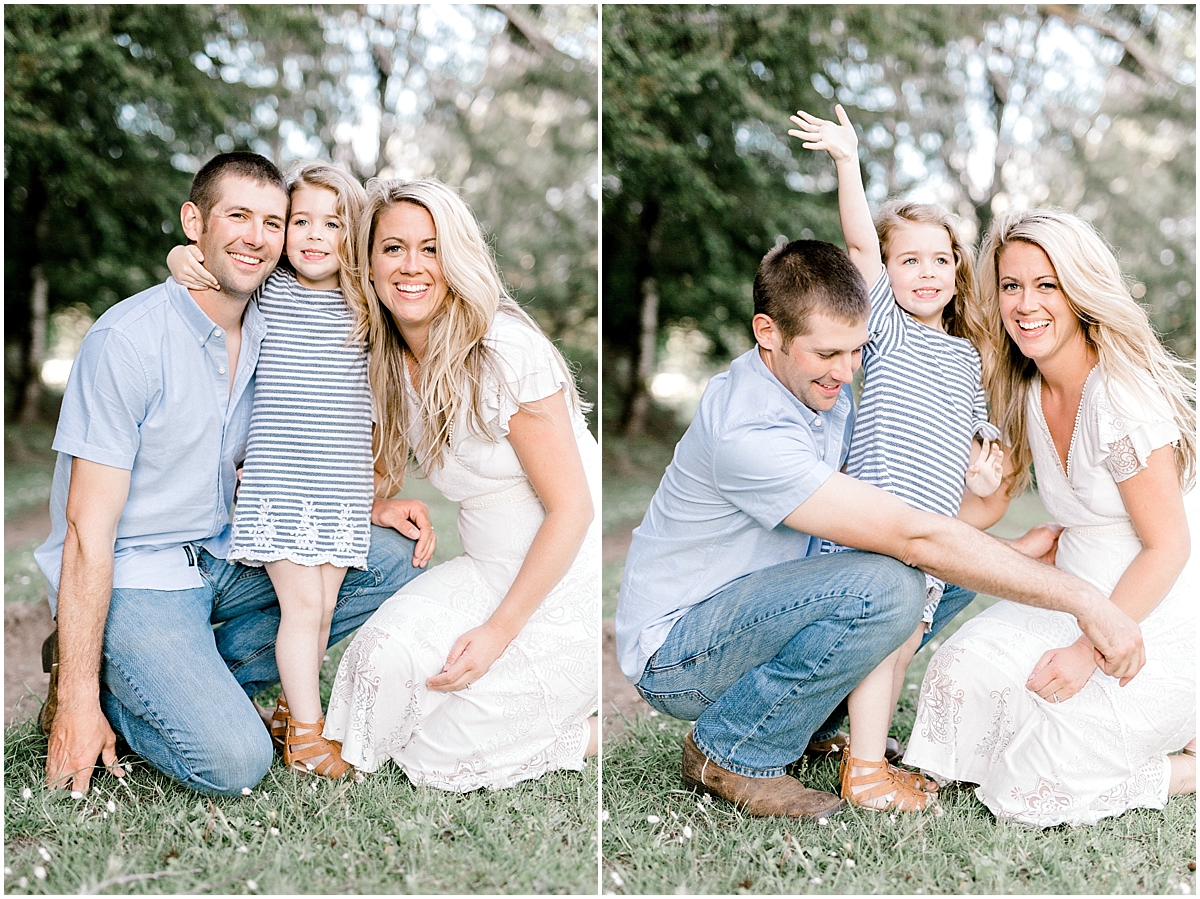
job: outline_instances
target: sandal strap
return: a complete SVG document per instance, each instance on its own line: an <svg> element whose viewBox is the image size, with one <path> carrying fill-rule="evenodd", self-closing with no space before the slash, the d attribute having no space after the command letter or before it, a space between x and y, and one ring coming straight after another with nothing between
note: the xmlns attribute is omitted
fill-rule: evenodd
<svg viewBox="0 0 1200 899"><path fill-rule="evenodd" d="M839 775L842 797L853 805L879 810L920 811L928 805L930 796L923 790L896 774L906 774L883 760L877 762L861 760L850 757L848 745L843 753ZM878 809L865 804L872 800L885 798L892 795L886 806ZM871 769L866 774L851 775L854 767Z"/></svg>
<svg viewBox="0 0 1200 899"><path fill-rule="evenodd" d="M314 723L299 722L289 717L287 724L287 734L284 751L284 762L292 769L332 779L337 779L344 775L352 766L341 758L341 744L326 738L321 734L325 724L324 716ZM325 757L310 768L305 762L308 758ZM303 729L306 733L297 733Z"/></svg>

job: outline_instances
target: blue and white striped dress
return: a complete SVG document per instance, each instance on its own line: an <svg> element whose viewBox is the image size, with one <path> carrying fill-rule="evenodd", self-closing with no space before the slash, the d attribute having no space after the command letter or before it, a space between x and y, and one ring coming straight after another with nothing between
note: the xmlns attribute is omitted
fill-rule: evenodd
<svg viewBox="0 0 1200 899"><path fill-rule="evenodd" d="M291 272L279 269L268 278L258 302L269 327L260 352L245 464L235 512L230 559L254 565L284 559L311 566L327 563L344 567L365 568L369 542L373 484L371 438L371 406L366 357L360 346L347 344L352 318L340 290L313 290L301 286Z"/></svg>
<svg viewBox="0 0 1200 899"><path fill-rule="evenodd" d="M846 465L846 474L891 492L916 508L955 517L959 511L972 440L976 433L995 441L1000 433L987 419L986 397L981 385L981 358L969 341L919 323L897 304L885 269L871 291L870 338L863 351L864 386ZM930 623L942 584L931 578L930 602L922 619Z"/></svg>

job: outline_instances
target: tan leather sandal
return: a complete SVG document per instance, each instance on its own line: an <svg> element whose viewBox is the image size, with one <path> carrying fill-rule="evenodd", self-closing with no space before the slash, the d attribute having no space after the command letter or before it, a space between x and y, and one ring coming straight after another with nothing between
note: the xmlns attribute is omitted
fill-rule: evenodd
<svg viewBox="0 0 1200 899"><path fill-rule="evenodd" d="M353 767L343 760L340 753L341 745L322 736L325 720L323 716L315 723L303 723L289 716L287 723L286 736L283 749L284 763L289 767L301 773L310 774L330 779L339 779ZM310 764L308 759L319 759Z"/></svg>
<svg viewBox="0 0 1200 899"><path fill-rule="evenodd" d="M290 713L287 706L285 696L281 693L278 698L276 706L271 718L269 730L272 741L280 751L284 750L287 734L287 730Z"/></svg>
<svg viewBox="0 0 1200 899"><path fill-rule="evenodd" d="M877 762L860 760L851 757L848 745L843 752L839 771L840 795L851 805L872 810L921 811L927 807L932 797L923 789L912 784L909 777L921 777L911 772L902 772L883 760ZM873 769L865 774L851 776L854 767ZM886 805L871 805L872 800L886 799Z"/></svg>

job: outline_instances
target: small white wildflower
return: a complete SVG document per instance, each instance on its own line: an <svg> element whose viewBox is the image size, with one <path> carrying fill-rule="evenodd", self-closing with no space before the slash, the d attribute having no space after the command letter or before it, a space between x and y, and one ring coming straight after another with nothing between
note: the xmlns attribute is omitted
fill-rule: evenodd
<svg viewBox="0 0 1200 899"><path fill-rule="evenodd" d="M823 817L819 818L817 822L819 826L827 826L829 822L827 818Z"/></svg>
<svg viewBox="0 0 1200 899"><path fill-rule="evenodd" d="M314 782L310 784L311 790L315 792L319 789L318 788L317 784Z"/></svg>
<svg viewBox="0 0 1200 899"><path fill-rule="evenodd" d="M943 808L939 805L935 805L933 811L934 817L941 817L945 814Z"/></svg>
<svg viewBox="0 0 1200 899"><path fill-rule="evenodd" d="M841 824L843 830L847 830L848 829L847 824L844 820Z"/></svg>
<svg viewBox="0 0 1200 899"><path fill-rule="evenodd" d="M70 792L70 797L74 800L78 800L83 798L83 792L76 790Z"/></svg>
<svg viewBox="0 0 1200 899"><path fill-rule="evenodd" d="M252 879L248 879L246 882L246 886L248 891L254 892L258 890L258 885L256 881Z"/></svg>
<svg viewBox="0 0 1200 899"><path fill-rule="evenodd" d="M676 820L678 819L678 815L674 810L670 810L670 814L672 819Z"/></svg>
<svg viewBox="0 0 1200 899"><path fill-rule="evenodd" d="M104 811L103 813L102 811L102 818L106 820L109 815L109 811Z"/></svg>
<svg viewBox="0 0 1200 899"><path fill-rule="evenodd" d="M38 849L38 853L43 860L47 862L51 861L51 855L47 849L43 847L39 846Z"/></svg>
<svg viewBox="0 0 1200 899"><path fill-rule="evenodd" d="M610 813L606 808L601 810L600 818L601 822L607 822L610 817Z"/></svg>
<svg viewBox="0 0 1200 899"><path fill-rule="evenodd" d="M823 884L822 878L818 877L811 878L811 883L817 885Z"/></svg>
<svg viewBox="0 0 1200 899"><path fill-rule="evenodd" d="M907 689L910 690L914 690L914 691L918 689L918 685L914 684L915 683L911 683L907 685Z"/></svg>
<svg viewBox="0 0 1200 899"><path fill-rule="evenodd" d="M386 836L382 839L385 844L389 844L393 842L393 840L391 836Z"/></svg>
<svg viewBox="0 0 1200 899"><path fill-rule="evenodd" d="M691 839L693 835L692 829L687 825L685 825L682 830L683 837L686 839Z"/></svg>
<svg viewBox="0 0 1200 899"><path fill-rule="evenodd" d="M706 803L712 804L714 800L711 793L705 793L703 798Z"/></svg>
<svg viewBox="0 0 1200 899"><path fill-rule="evenodd" d="M247 786L242 788L241 793L244 796L248 796L252 794L251 788Z"/></svg>
<svg viewBox="0 0 1200 899"><path fill-rule="evenodd" d="M115 813L116 809L115 801L111 799L107 801L106 806L107 811L111 813Z"/></svg>
<svg viewBox="0 0 1200 899"><path fill-rule="evenodd" d="M654 824L660 823L661 820L659 816L651 814L652 815L648 815L646 819L647 823Z"/></svg>
<svg viewBox="0 0 1200 899"><path fill-rule="evenodd" d="M856 867L856 863L854 859L848 859L845 861L845 865L850 868Z"/></svg>
<svg viewBox="0 0 1200 899"><path fill-rule="evenodd" d="M22 876L18 881L18 886L23 889L27 888L29 884L27 877Z"/></svg>
<svg viewBox="0 0 1200 899"><path fill-rule="evenodd" d="M8 877L12 875L12 869L8 866L4 866L4 876Z"/></svg>
<svg viewBox="0 0 1200 899"><path fill-rule="evenodd" d="M247 854L249 851L248 847L243 845L244 846L238 846L236 850L239 853L243 854Z"/></svg>
<svg viewBox="0 0 1200 899"><path fill-rule="evenodd" d="M323 656L323 662L329 662L331 657L327 654Z"/></svg>
<svg viewBox="0 0 1200 899"><path fill-rule="evenodd" d="M893 813L889 815L889 820L894 823L897 819L897 814Z"/></svg>
<svg viewBox="0 0 1200 899"><path fill-rule="evenodd" d="M350 856L348 852L342 854L341 857L342 860L348 860Z"/></svg>
<svg viewBox="0 0 1200 899"><path fill-rule="evenodd" d="M617 888L623 888L624 884L623 879L617 871L610 872L610 877L612 881Z"/></svg>
<svg viewBox="0 0 1200 899"><path fill-rule="evenodd" d="M273 836L279 836L280 832L279 828L275 827L270 827L268 833ZM384 841L387 842L389 841Z"/></svg>
<svg viewBox="0 0 1200 899"><path fill-rule="evenodd" d="M649 717L657 717L661 714L656 710L651 710L649 713Z"/></svg>
<svg viewBox="0 0 1200 899"><path fill-rule="evenodd" d="M663 722L658 725L658 729L661 731L666 730L667 726L667 722Z"/></svg>
<svg viewBox="0 0 1200 899"><path fill-rule="evenodd" d="M1191 891L1188 883L1182 881L1179 886L1181 894L1190 894Z"/></svg>
<svg viewBox="0 0 1200 899"><path fill-rule="evenodd" d="M33 870L33 874L36 879L40 881L46 879L47 873L46 869L42 866L35 866Z"/></svg>
<svg viewBox="0 0 1200 899"><path fill-rule="evenodd" d="M21 795L23 799L28 800L32 798L32 791L28 786L22 789Z"/></svg>

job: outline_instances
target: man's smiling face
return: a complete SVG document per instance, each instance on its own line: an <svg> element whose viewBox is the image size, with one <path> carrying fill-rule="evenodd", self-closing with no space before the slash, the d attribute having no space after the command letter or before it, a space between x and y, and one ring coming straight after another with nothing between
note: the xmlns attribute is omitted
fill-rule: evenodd
<svg viewBox="0 0 1200 899"><path fill-rule="evenodd" d="M204 264L221 285L222 292L233 298L248 298L274 269L283 248L289 198L276 186L245 177L229 175L222 178L218 186L218 196L198 235L188 234L195 240L204 257Z"/></svg>
<svg viewBox="0 0 1200 899"><path fill-rule="evenodd" d="M756 315L755 332L763 361L784 387L814 412L826 412L834 407L843 385L851 381L854 373L861 365L862 348L869 337L866 318L853 322L815 312L809 316L807 332L793 337L786 347L777 325L767 315Z"/></svg>

